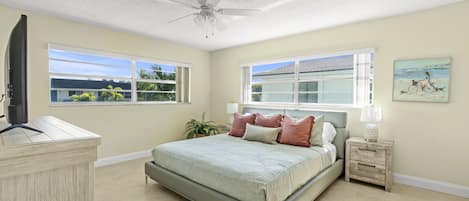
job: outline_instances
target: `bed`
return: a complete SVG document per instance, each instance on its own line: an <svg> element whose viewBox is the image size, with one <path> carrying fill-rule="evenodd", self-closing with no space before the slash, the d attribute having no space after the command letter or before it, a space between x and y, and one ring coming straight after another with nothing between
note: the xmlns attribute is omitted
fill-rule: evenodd
<svg viewBox="0 0 469 201"><path fill-rule="evenodd" d="M243 113L260 113L265 114L280 113L299 118L308 115L324 115L325 121L331 122L336 128L337 135L333 143L320 147L315 146L307 148L280 144L273 145L247 141L224 134L196 139L173 142L161 145L154 149L152 153L155 160L145 163L145 170L146 176L186 198L195 201L229 201L234 200L274 201L313 200L343 173L344 165L344 151L345 141L348 136L346 129L347 114L345 112L329 111L295 110L284 110L253 108L245 107Z"/></svg>

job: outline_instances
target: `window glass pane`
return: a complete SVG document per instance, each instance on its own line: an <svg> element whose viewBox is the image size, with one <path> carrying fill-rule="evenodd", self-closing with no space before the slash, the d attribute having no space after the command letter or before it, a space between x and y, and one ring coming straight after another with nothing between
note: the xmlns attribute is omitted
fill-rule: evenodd
<svg viewBox="0 0 469 201"><path fill-rule="evenodd" d="M311 92L309 93L299 93L299 102L302 103L318 103L318 96L317 92Z"/></svg>
<svg viewBox="0 0 469 201"><path fill-rule="evenodd" d="M159 64L150 63L138 61L136 64L137 66L137 77L138 79L159 80L176 80L176 68L175 66Z"/></svg>
<svg viewBox="0 0 469 201"><path fill-rule="evenodd" d="M77 78L65 77L51 77L51 102L122 102L127 102L131 100L131 82L129 81L114 80L96 79L90 79L75 77Z"/></svg>
<svg viewBox="0 0 469 201"><path fill-rule="evenodd" d="M55 50L49 50L49 67L51 73L74 74L96 76L119 77L131 78L131 61L129 60L98 56L86 54L77 53Z"/></svg>
<svg viewBox="0 0 469 201"><path fill-rule="evenodd" d="M256 65L252 67L252 82L268 82L273 81L273 82L277 81L292 80L294 77L294 66L295 62L293 61L288 61L290 62L274 63L272 64Z"/></svg>
<svg viewBox="0 0 469 201"><path fill-rule="evenodd" d="M302 92L317 92L318 90L318 83L317 81L313 81L311 82L300 82L299 85L299 91Z"/></svg>
<svg viewBox="0 0 469 201"><path fill-rule="evenodd" d="M299 85L299 96L298 94L299 103L339 104L353 104L353 96L354 86L353 82L354 70L354 55L345 55L339 56L313 59L300 61L299 70L299 80L312 80L308 82L300 82Z"/></svg>
<svg viewBox="0 0 469 201"><path fill-rule="evenodd" d="M299 80L318 80L323 79L346 78L353 78L354 59L354 55L343 55L345 56L340 56L323 58L307 60L301 60L299 66Z"/></svg>
<svg viewBox="0 0 469 201"><path fill-rule="evenodd" d="M262 84L252 84L252 91L251 100L254 102L274 102L291 103L293 102L293 98L294 84L292 83L264 83Z"/></svg>
<svg viewBox="0 0 469 201"><path fill-rule="evenodd" d="M299 96L298 94L299 102L302 103L318 103L318 82L316 81L312 81L314 82L303 82L299 83Z"/></svg>
<svg viewBox="0 0 469 201"><path fill-rule="evenodd" d="M300 83L299 88L300 88L299 95L299 103L310 103L333 104L353 104L353 79L343 79L341 80L326 80L314 82L310 82Z"/></svg>
<svg viewBox="0 0 469 201"><path fill-rule="evenodd" d="M373 67L374 53L357 53L319 58L298 60L298 67L297 76L295 76L295 61L262 65L256 65L251 67L251 75L247 74L252 86L250 97L252 102L276 102L293 103L296 94L298 98L298 103L337 104L354 104L356 99L358 104L363 104L361 99L372 101L373 95L374 65ZM293 90L296 83L298 84L298 91ZM358 89L357 97L353 97ZM367 80L363 81L364 77Z"/></svg>
<svg viewBox="0 0 469 201"><path fill-rule="evenodd" d="M143 102L146 101L153 101L170 102L175 102L176 100L176 93L166 92L137 92L138 100Z"/></svg>
<svg viewBox="0 0 469 201"><path fill-rule="evenodd" d="M176 90L176 84L169 84L159 83L141 82L137 82L137 91L168 91L175 92Z"/></svg>
<svg viewBox="0 0 469 201"><path fill-rule="evenodd" d="M132 102L132 100L143 101L182 102L186 103L190 101L190 89L189 84L190 78L190 70L185 67L178 67L170 65L160 64L129 59L123 59L104 56L93 55L88 53L81 53L50 49L49 52L50 92L50 96L51 102ZM180 100L175 100L177 96ZM137 86L133 89L134 84ZM133 68L134 63L136 68Z"/></svg>

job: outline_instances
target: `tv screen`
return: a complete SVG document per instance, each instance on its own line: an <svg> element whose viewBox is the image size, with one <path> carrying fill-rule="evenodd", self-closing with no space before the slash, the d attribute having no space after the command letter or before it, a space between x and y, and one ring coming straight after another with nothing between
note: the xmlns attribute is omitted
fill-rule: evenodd
<svg viewBox="0 0 469 201"><path fill-rule="evenodd" d="M28 112L27 89L27 15L22 15L19 21L13 29L10 36L5 56L5 90L4 115L11 126L7 127L0 131L0 134L9 130L16 128L22 128L40 132L39 130L23 125L28 122Z"/></svg>
<svg viewBox="0 0 469 201"><path fill-rule="evenodd" d="M4 108L6 118L9 123L13 125L27 123L28 121L27 94L27 16L22 15L19 21L13 29L8 43L5 71L5 91L6 89Z"/></svg>

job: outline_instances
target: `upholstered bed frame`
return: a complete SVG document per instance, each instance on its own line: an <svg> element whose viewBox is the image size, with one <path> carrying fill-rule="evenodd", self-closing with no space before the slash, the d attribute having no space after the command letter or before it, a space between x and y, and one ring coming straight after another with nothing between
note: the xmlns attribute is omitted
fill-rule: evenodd
<svg viewBox="0 0 469 201"><path fill-rule="evenodd" d="M335 144L337 151L337 158L336 162L311 179L304 185L288 197L285 201L310 201L315 199L331 184L343 173L344 167L345 142L348 137L348 133L346 129L347 121L347 113L335 111L320 111L316 110L276 109L244 107L242 113L281 114L285 114L294 117L303 117L309 115L324 115L325 121L330 122L336 127L337 133L333 143ZM145 162L145 169L146 179L149 177L169 189L190 200L197 201L237 201L237 199L200 184L195 181L190 180L167 169L160 166L153 161Z"/></svg>

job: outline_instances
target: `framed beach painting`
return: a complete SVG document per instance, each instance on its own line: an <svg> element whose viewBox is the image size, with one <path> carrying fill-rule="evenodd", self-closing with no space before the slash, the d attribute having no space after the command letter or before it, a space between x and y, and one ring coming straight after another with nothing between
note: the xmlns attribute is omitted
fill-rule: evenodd
<svg viewBox="0 0 469 201"><path fill-rule="evenodd" d="M393 101L405 101L428 102L432 102L445 103L449 101L450 72L451 62L450 56L445 58L414 59L410 60L396 60L394 63L394 72L393 95Z"/></svg>

